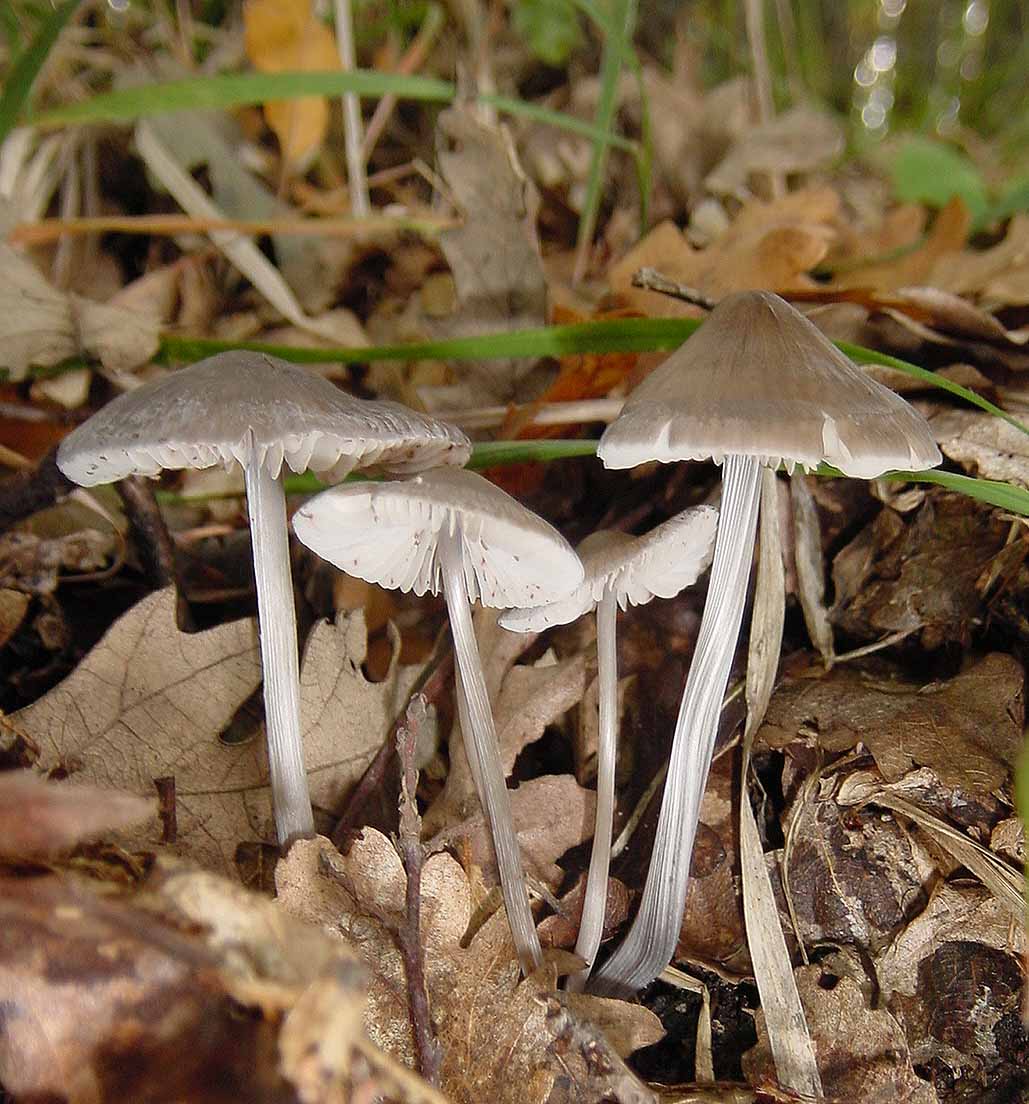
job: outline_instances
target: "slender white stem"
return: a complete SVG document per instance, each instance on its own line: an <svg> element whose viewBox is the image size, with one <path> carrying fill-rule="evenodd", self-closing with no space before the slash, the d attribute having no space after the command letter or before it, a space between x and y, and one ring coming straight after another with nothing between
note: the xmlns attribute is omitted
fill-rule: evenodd
<svg viewBox="0 0 1029 1104"><path fill-rule="evenodd" d="M687 680L673 738L668 773L651 861L638 913L623 944L593 977L589 989L600 994L631 995L655 978L672 959L681 929L692 853L702 799L716 739L719 716L740 631L759 510L760 466L756 458L732 455L724 460L721 511L710 584L696 649Z"/></svg>
<svg viewBox="0 0 1029 1104"><path fill-rule="evenodd" d="M582 991L591 971L601 940L607 900L607 888L613 833L614 796L618 733L616 624L617 620L617 601L610 587L605 592L597 607L597 627L599 726L597 768L597 797L594 838L579 932L574 952L587 962L586 968L568 979L568 988L572 991Z"/></svg>
<svg viewBox="0 0 1029 1104"><path fill-rule="evenodd" d="M466 752L491 832L504 901L517 955L525 975L531 973L542 961L541 949L529 903L504 769L500 757L493 717L473 627L465 579L461 533L459 528L455 533L440 535L440 552L444 586L459 678L458 688L464 708L459 707Z"/></svg>
<svg viewBox="0 0 1029 1104"><path fill-rule="evenodd" d="M371 213L363 149L363 129L359 96L355 93L343 93L342 100L344 123L344 136L351 212L356 218L366 217ZM352 71L356 68L351 0L335 0L335 25L338 49L342 68L346 71Z"/></svg>
<svg viewBox="0 0 1029 1104"><path fill-rule="evenodd" d="M244 468L258 604L260 645L264 678L265 721L272 797L278 840L283 846L302 836L314 836L314 823L305 770L299 720L299 673L296 619L289 554L285 496L281 479L274 478L254 457Z"/></svg>

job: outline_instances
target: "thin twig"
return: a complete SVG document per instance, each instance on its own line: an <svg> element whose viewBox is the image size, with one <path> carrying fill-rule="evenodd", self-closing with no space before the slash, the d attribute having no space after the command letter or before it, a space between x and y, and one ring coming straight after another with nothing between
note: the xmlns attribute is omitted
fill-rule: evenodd
<svg viewBox="0 0 1029 1104"><path fill-rule="evenodd" d="M358 237L374 232L408 231L430 237L457 224L455 219L430 215L404 215L382 214L367 218L305 217L288 216L266 219L240 219L172 214L138 216L112 215L68 218L48 218L14 227L7 235L7 241L13 244L30 245L48 244L66 235L83 235L106 233L175 236L186 233L207 233L223 231L258 237L272 234L280 236Z"/></svg>
<svg viewBox="0 0 1029 1104"><path fill-rule="evenodd" d="M404 921L397 931L399 947L404 964L408 994L408 1011L413 1034L418 1069L424 1079L434 1086L439 1087L442 1050L433 1030L423 968L420 923L421 874L424 851L421 839L421 819L417 808L416 795L418 776L416 752L419 731L425 720L428 706L425 696L418 694L411 701L406 712L404 724L396 732L396 746L401 768L401 790L399 806L399 846L407 877Z"/></svg>
<svg viewBox="0 0 1029 1104"><path fill-rule="evenodd" d="M138 477L129 477L118 482L116 486L137 545L144 573L149 584L155 589L161 589L176 582L173 544L148 480Z"/></svg>
<svg viewBox="0 0 1029 1104"><path fill-rule="evenodd" d="M695 288L676 282L650 267L643 267L633 274L632 281L633 286L667 295L709 311L714 309L717 301Z"/></svg>
<svg viewBox="0 0 1029 1104"><path fill-rule="evenodd" d="M397 731L403 725L404 713L398 717L386 739L358 782L331 835L332 842L343 851L347 847L348 834L360 825L365 806L372 795L380 790L388 768L395 753ZM419 693L430 705L438 700L449 681L453 666L453 654L448 645L441 645L430 660L413 688L409 700Z"/></svg>
<svg viewBox="0 0 1029 1104"><path fill-rule="evenodd" d="M371 211L362 145L363 135L360 99L356 93L343 93L342 100L344 123L344 134L351 212L357 218L367 217ZM347 72L353 71L356 67L351 2L347 0L335 0L335 23L337 43L342 69Z"/></svg>
<svg viewBox="0 0 1029 1104"><path fill-rule="evenodd" d="M30 470L20 471L0 482L0 533L24 518L38 511L53 505L59 498L73 489L74 485L61 473L56 464L56 447L43 457L38 466Z"/></svg>

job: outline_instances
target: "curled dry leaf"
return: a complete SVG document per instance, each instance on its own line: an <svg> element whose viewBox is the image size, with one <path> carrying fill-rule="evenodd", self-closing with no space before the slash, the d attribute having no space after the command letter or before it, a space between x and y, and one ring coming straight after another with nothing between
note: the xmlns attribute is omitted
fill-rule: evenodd
<svg viewBox="0 0 1029 1104"><path fill-rule="evenodd" d="M960 463L973 474L983 478L1005 481L1029 488L1029 437L1007 422L982 412L956 409L943 411L932 418L931 423L934 435L944 455Z"/></svg>
<svg viewBox="0 0 1029 1104"><path fill-rule="evenodd" d="M1024 979L1022 961L1026 948L1024 928L1013 921L1005 905L982 887L941 883L923 913L877 959L875 965L884 1001L903 1026L914 1060L930 1069L942 1087L964 1099L1020 1099L1025 1090L1025 1063L1029 1053L1029 1041L1019 1011Z"/></svg>
<svg viewBox="0 0 1029 1104"><path fill-rule="evenodd" d="M461 945L473 913L471 887L459 864L443 852L428 858L422 870L421 932L425 978L433 1022L442 1053L441 1088L455 1104L479 1104L486 1099L502 1104L528 1104L566 1098L581 1104L611 1100L644 1104L654 1098L628 1070L604 1037L550 995L556 984L556 968L547 965L522 981L503 912L493 915L476 933L466 948ZM414 1065L414 1055L402 963L393 932L402 923L406 884L402 863L389 839L368 828L344 858L325 840L302 841L294 846L275 872L280 907L323 926L357 949L371 974L366 1027L373 1040L405 1064Z"/></svg>
<svg viewBox="0 0 1029 1104"><path fill-rule="evenodd" d="M96 357L110 370L127 371L145 363L157 350L159 343L158 321L154 318L57 290L43 276L31 261L8 245L0 243L0 368L6 369L16 380L24 377L30 367L51 367L73 357Z"/></svg>
<svg viewBox="0 0 1029 1104"><path fill-rule="evenodd" d="M109 831L133 826L154 815L154 801L119 791L71 783L47 781L28 769L0 773L0 851L10 857L30 857L56 854L74 847L78 843Z"/></svg>
<svg viewBox="0 0 1029 1104"><path fill-rule="evenodd" d="M174 777L178 831L174 851L215 869L231 872L237 845L244 840L273 838L264 739L233 745L218 740L239 706L253 693L262 678L254 621L242 620L192 635L177 629L173 588L150 595L122 616L66 680L32 705L12 715L12 723L40 746L43 767L63 766L79 779L151 796L155 778ZM385 683L369 684L361 672L367 643L360 614L337 625L317 625L307 645L301 677L301 725L314 804L330 808L362 773L392 721L398 676L396 664ZM156 818L127 842L136 847L157 848L162 835Z"/></svg>
<svg viewBox="0 0 1029 1104"><path fill-rule="evenodd" d="M833 566L835 597L833 620L837 627L861 640L876 640L895 632L921 632L921 642L927 650L949 643L968 645L973 632L985 617L984 601L977 582L1007 541L1009 525L995 510L956 494L932 492L925 497L925 504L906 520L892 509L882 509L874 521L837 554Z"/></svg>
<svg viewBox="0 0 1029 1104"><path fill-rule="evenodd" d="M283 913L273 902L217 876L161 861L136 893L103 891L72 876L4 877L0 900L0 984L5 994L4 1032L0 1035L0 1080L19 1099L62 1099L74 1104L119 1100L220 1104L243 1099L264 1104L334 1104L379 1092L404 1101L442 1104L442 1099L370 1044L362 1029L365 969L339 941Z"/></svg>
<svg viewBox="0 0 1029 1104"><path fill-rule="evenodd" d="M823 975L820 966L798 968L795 975L814 1044L826 1097L832 1100L858 1100L872 1104L936 1104L937 1096L933 1088L914 1073L911 1054L899 1024L886 1010L869 1008L861 989L854 980ZM744 1071L752 1084L759 1087L765 1079L775 1082L763 1012L756 1013L758 1044L743 1057Z"/></svg>
<svg viewBox="0 0 1029 1104"><path fill-rule="evenodd" d="M453 274L459 309L447 325L453 337L543 326L547 319L547 287L536 234L537 195L533 184L522 171L511 138L504 128L484 125L469 106L459 105L444 110L438 117L438 166L463 221L459 228L443 230L438 241ZM491 392L502 398L509 398L516 383L531 367L531 362L508 359L474 363L472 369Z"/></svg>
<svg viewBox="0 0 1029 1104"><path fill-rule="evenodd" d="M801 940L810 947L822 942L853 944L869 954L884 946L924 905L936 873L930 854L894 817L875 808L845 809L836 801L830 781L821 786L802 786L784 829L792 844L786 849L788 891Z"/></svg>
<svg viewBox="0 0 1029 1104"><path fill-rule="evenodd" d="M43 595L51 594L57 589L60 571L78 574L98 572L109 564L114 554L116 542L113 532L84 528L62 536L43 538L29 532L12 530L0 535L0 586L14 588L26 594Z"/></svg>
<svg viewBox="0 0 1029 1104"><path fill-rule="evenodd" d="M926 684L909 683L898 677L874 679L856 670L838 667L818 681L799 679L786 683L773 698L759 739L771 747L784 748L797 738L802 729L815 731L819 748L832 753L847 751L861 741L870 751L886 781L898 780L916 765L930 766L944 784L982 795L1005 784L1021 747L1024 718L1024 673L1019 663L1009 655L993 652L951 680Z"/></svg>

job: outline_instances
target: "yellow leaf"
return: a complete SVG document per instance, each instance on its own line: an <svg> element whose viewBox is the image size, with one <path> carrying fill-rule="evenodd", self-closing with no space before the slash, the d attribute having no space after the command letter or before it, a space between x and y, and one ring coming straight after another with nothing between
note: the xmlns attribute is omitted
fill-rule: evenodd
<svg viewBox="0 0 1029 1104"><path fill-rule="evenodd" d="M264 72L303 71L322 71L339 68L339 58L333 32L314 15L310 0L247 0L244 9L245 44L247 55L255 68ZM270 102L263 107L266 121L276 135L284 158L288 161L303 160L321 144L325 136L328 120L328 106L324 97L305 97L300 99Z"/></svg>

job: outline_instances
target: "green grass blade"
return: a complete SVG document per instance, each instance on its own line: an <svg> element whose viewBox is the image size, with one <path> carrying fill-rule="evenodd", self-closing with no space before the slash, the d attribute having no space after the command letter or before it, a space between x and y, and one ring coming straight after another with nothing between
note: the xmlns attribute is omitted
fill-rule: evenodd
<svg viewBox="0 0 1029 1104"><path fill-rule="evenodd" d="M21 53L10 69L0 97L0 143L17 123L27 100L33 84L60 32L79 4L80 0L63 0L49 15L38 30L34 38Z"/></svg>
<svg viewBox="0 0 1029 1104"><path fill-rule="evenodd" d="M457 91L452 83L422 76L361 70L345 71L227 74L112 90L77 103L68 104L29 116L28 122L46 129L70 124L127 123L142 117L184 110L221 110L313 95L330 96L353 93L365 98L378 98L388 94L407 100L442 103L453 101ZM489 95L481 98L506 113L523 116L596 140L608 141L610 136L583 120L508 97ZM611 143L635 154L635 143L616 135Z"/></svg>
<svg viewBox="0 0 1029 1104"><path fill-rule="evenodd" d="M634 32L636 17L636 0L615 0L610 24L606 35L600 71L601 91L595 118L596 129L605 137L594 140L588 175L586 192L577 232L577 271L581 274L584 259L595 229L603 190L604 174L617 105L617 95L625 52Z"/></svg>
<svg viewBox="0 0 1029 1104"><path fill-rule="evenodd" d="M162 355L167 359L192 361L230 349L243 348L264 352L293 362L361 364L378 360L467 359L560 356L582 353L640 352L676 349L702 323L688 319L615 319L465 338L354 349L304 349L253 342L226 342L168 337L162 341ZM1029 426L974 391L909 362L842 341L839 348L858 363L888 366L959 398L1003 420L1029 436Z"/></svg>

